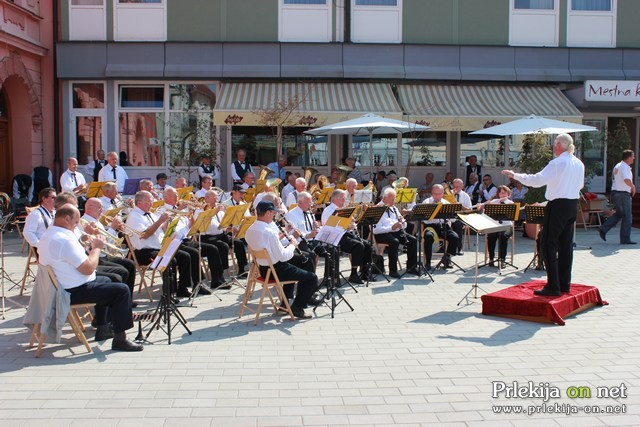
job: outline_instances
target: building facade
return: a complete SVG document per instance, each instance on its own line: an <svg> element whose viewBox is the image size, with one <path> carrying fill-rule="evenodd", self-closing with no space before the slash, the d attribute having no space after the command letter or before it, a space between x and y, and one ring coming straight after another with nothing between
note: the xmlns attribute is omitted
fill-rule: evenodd
<svg viewBox="0 0 640 427"><path fill-rule="evenodd" d="M53 50L54 46L53 25L54 20L52 3L33 0L0 0L0 192L10 193L12 178L18 174L31 174L33 168L42 165L53 166L56 150L54 100L54 71Z"/></svg>
<svg viewBox="0 0 640 427"><path fill-rule="evenodd" d="M222 186L230 186L230 163L237 149L244 148L255 165L274 161L279 140L293 170L311 165L325 175L346 156L355 156L364 169L393 170L418 184L429 171L440 181L448 170L462 177L467 156L476 155L488 174L514 164L521 149L522 138L489 139L470 136L468 132L532 114L595 125L605 133L623 120L637 149L640 103L640 41L633 17L640 16L640 2L627 0L339 0L68 0L60 2L61 36L57 46L57 72L60 79L63 145L59 156L76 155L82 164L91 161L97 149L127 153L130 177L154 176L159 172L184 172L197 156L213 146L223 173ZM360 116L369 112L430 126L428 133L375 136L370 159L368 137L309 137L302 132L308 129ZM591 181L593 191L605 192L605 145L600 138L580 155L596 174Z"/></svg>

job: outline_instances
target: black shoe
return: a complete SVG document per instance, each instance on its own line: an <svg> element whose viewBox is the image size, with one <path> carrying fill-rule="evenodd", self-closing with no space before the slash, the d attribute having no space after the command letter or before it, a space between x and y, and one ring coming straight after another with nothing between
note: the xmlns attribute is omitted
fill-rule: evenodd
<svg viewBox="0 0 640 427"><path fill-rule="evenodd" d="M398 279L401 277L399 273L396 271L392 271L389 273L389 277L395 278Z"/></svg>
<svg viewBox="0 0 640 427"><path fill-rule="evenodd" d="M418 268L414 267L412 267L406 271L407 274L414 275L420 275Z"/></svg>
<svg viewBox="0 0 640 427"><path fill-rule="evenodd" d="M292 312L294 316L295 317L299 319L311 319L312 317L311 315L304 313L306 312L302 309L297 307L292 307Z"/></svg>
<svg viewBox="0 0 640 427"><path fill-rule="evenodd" d="M109 324L105 324L107 325L102 325L97 328L95 336L95 340L98 341L105 341L105 340L113 338L114 336L113 330Z"/></svg>
<svg viewBox="0 0 640 427"><path fill-rule="evenodd" d="M177 290L176 295L177 297L184 298L190 298L191 296L191 295L190 291L186 288L181 288Z"/></svg>
<svg viewBox="0 0 640 427"><path fill-rule="evenodd" d="M136 308L138 307L138 303L134 301L133 303L132 301L132 308Z"/></svg>
<svg viewBox="0 0 640 427"><path fill-rule="evenodd" d="M203 287L200 287L199 291L198 289L198 296L202 296L211 295L211 291L210 290Z"/></svg>
<svg viewBox="0 0 640 427"><path fill-rule="evenodd" d="M498 261L500 262L500 268L502 269L506 268L506 262L507 261L503 260Z"/></svg>
<svg viewBox="0 0 640 427"><path fill-rule="evenodd" d="M535 292L533 293L538 296L560 296L560 292L559 291L555 291L549 290L545 288L541 288L543 289L533 291Z"/></svg>
<svg viewBox="0 0 640 427"><path fill-rule="evenodd" d="M317 306L323 303L324 299L324 296L321 294L317 292L312 296L312 297L308 303L309 305L313 306Z"/></svg>
<svg viewBox="0 0 640 427"><path fill-rule="evenodd" d="M126 339L124 341L120 341L112 340L112 350L116 351L135 352L139 351L143 351L144 347L140 344L136 344Z"/></svg>
<svg viewBox="0 0 640 427"><path fill-rule="evenodd" d="M493 259L491 259L488 264L489 267L495 267L495 264Z"/></svg>
<svg viewBox="0 0 640 427"><path fill-rule="evenodd" d="M463 251L461 249L457 251L456 254L456 255L460 256L464 255Z"/></svg>
<svg viewBox="0 0 640 427"><path fill-rule="evenodd" d="M598 228L598 232L601 239L606 242L606 234L599 226Z"/></svg>
<svg viewBox="0 0 640 427"><path fill-rule="evenodd" d="M351 274L348 279L348 281L352 284L362 284L364 283L361 277L357 274Z"/></svg>
<svg viewBox="0 0 640 427"><path fill-rule="evenodd" d="M622 242L619 244L624 245L635 245L638 243L636 242L630 241L628 242Z"/></svg>
<svg viewBox="0 0 640 427"><path fill-rule="evenodd" d="M217 290L229 290L233 287L229 284L227 284L225 285L224 283L218 285L212 286L212 289Z"/></svg>

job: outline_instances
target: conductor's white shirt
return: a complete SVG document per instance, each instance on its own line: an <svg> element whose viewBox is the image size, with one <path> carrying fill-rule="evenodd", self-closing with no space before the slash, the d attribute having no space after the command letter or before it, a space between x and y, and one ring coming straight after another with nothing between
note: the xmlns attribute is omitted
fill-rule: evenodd
<svg viewBox="0 0 640 427"><path fill-rule="evenodd" d="M541 171L535 174L514 173L514 179L529 187L538 187L547 186L545 196L548 201L552 201L558 199L579 199L580 190L584 187L584 165L578 158L568 152L564 152L550 161L548 165Z"/></svg>

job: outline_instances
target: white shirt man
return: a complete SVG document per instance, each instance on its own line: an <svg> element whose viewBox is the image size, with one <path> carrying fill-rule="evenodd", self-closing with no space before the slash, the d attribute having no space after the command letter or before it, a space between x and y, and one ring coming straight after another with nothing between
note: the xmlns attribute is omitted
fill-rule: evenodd
<svg viewBox="0 0 640 427"><path fill-rule="evenodd" d="M312 214L308 211L311 206L312 198L310 194L306 192L301 192L298 201L298 206L285 214L286 219L307 239L313 239L317 234L317 230L315 230L315 219ZM297 241L302 241L299 237Z"/></svg>
<svg viewBox="0 0 640 427"><path fill-rule="evenodd" d="M54 205L56 194L53 190L49 194L41 199L41 203L39 207L30 212L25 221L23 232L25 239L32 247L38 248L40 240L47 228L53 224L55 212Z"/></svg>
<svg viewBox="0 0 640 427"><path fill-rule="evenodd" d="M126 172L122 167L118 165L118 155L114 152L109 152L107 158L108 164L101 169L98 175L98 179L100 182L109 181L116 181L117 190L121 193L125 192L124 191L125 180L129 178Z"/></svg>
<svg viewBox="0 0 640 427"><path fill-rule="evenodd" d="M251 164L245 162L246 158L246 151L242 149L237 151L237 160L231 163L229 170L230 170L233 182L240 185L242 183L244 174L248 172L253 172Z"/></svg>
<svg viewBox="0 0 640 427"><path fill-rule="evenodd" d="M295 192L295 185L294 187L295 182L295 178L291 178L296 176L292 174L289 178L289 182L284 186L281 192L281 196L283 200L287 201L289 196L294 190Z"/></svg>
<svg viewBox="0 0 640 427"><path fill-rule="evenodd" d="M288 195L285 205L286 205L288 209L291 205L297 204L298 195L302 192L306 190L306 182L304 178L300 177L295 180L295 190Z"/></svg>
<svg viewBox="0 0 640 427"><path fill-rule="evenodd" d="M69 192L73 193L75 189L80 190L83 185L86 185L86 181L82 173L77 171L78 166L78 162L76 158L70 157L67 162L68 169L62 174L60 178L60 182L61 188L63 192Z"/></svg>
<svg viewBox="0 0 640 427"><path fill-rule="evenodd" d="M159 216L152 212L145 213L141 208L136 206L131 211L127 217L126 225L132 229L142 232L146 230L158 220ZM133 233L130 237L131 244L135 250L146 249L160 249L162 241L164 237L164 232L160 226L155 232L146 239L142 239L137 233Z"/></svg>

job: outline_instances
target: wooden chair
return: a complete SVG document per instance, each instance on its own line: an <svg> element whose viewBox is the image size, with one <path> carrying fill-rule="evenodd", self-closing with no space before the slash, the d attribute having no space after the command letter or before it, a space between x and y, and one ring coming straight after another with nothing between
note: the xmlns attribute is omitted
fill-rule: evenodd
<svg viewBox="0 0 640 427"><path fill-rule="evenodd" d="M31 278L35 280L35 275L32 270L32 266L36 266L39 264L36 250L31 245L27 244L28 248L28 255L24 273L23 275L20 292L20 296L23 295L26 288L28 278Z"/></svg>
<svg viewBox="0 0 640 427"><path fill-rule="evenodd" d="M151 274L150 284L147 283L146 272L147 274L149 265L141 265L138 261L136 255L135 257L134 249L131 243L129 236L125 235L125 241L129 250L128 257L130 259L134 262L135 267L140 276L140 282L138 292L139 295L142 291L143 286L151 303L154 301L152 293L152 288L154 283L155 275L155 270L152 270L152 276Z"/></svg>
<svg viewBox="0 0 640 427"><path fill-rule="evenodd" d="M24 225L25 227L26 218L30 213L38 208L38 206L31 207L26 207L25 212L15 217L12 223L16 228L19 238L23 239L21 250L21 253L23 253L26 245L28 247L28 243L24 237L23 233Z"/></svg>
<svg viewBox="0 0 640 427"><path fill-rule="evenodd" d="M384 252L388 247L389 245L385 243L378 243L376 240L375 234L373 232L373 228L371 225L369 230L370 234L372 237L373 247L377 255L382 256L383 256ZM399 255L400 255L400 251L399 250L398 259L398 270L402 270L402 263L401 263Z"/></svg>
<svg viewBox="0 0 640 427"><path fill-rule="evenodd" d="M84 334L85 329L78 311L82 309L89 311L96 304L76 304L71 306L67 317L67 321L70 325L78 341L84 345L88 353L93 352ZM45 334L41 332L41 324L36 324L33 328L29 344L29 348L33 348L33 347L37 338L38 346L35 353L35 358L39 358L44 344ZM39 266L46 271L53 286L57 289L59 289L59 285L54 273L50 266Z"/></svg>
<svg viewBox="0 0 640 427"><path fill-rule="evenodd" d="M278 299L284 305L286 312L293 321L295 319L288 301L284 293L283 285L296 284L296 281L281 281L278 277L267 250L265 249L255 251L249 248L252 259L251 265L244 295L239 314L239 318L241 318L245 309L255 313L255 318L254 325L258 324L265 296L268 296L276 315L280 306L277 302ZM258 304L258 308L254 309L248 306L248 302L252 295L257 284L262 284L262 290ZM260 276L258 260L268 261L268 270L265 277ZM272 294L272 289L275 290L275 295Z"/></svg>

